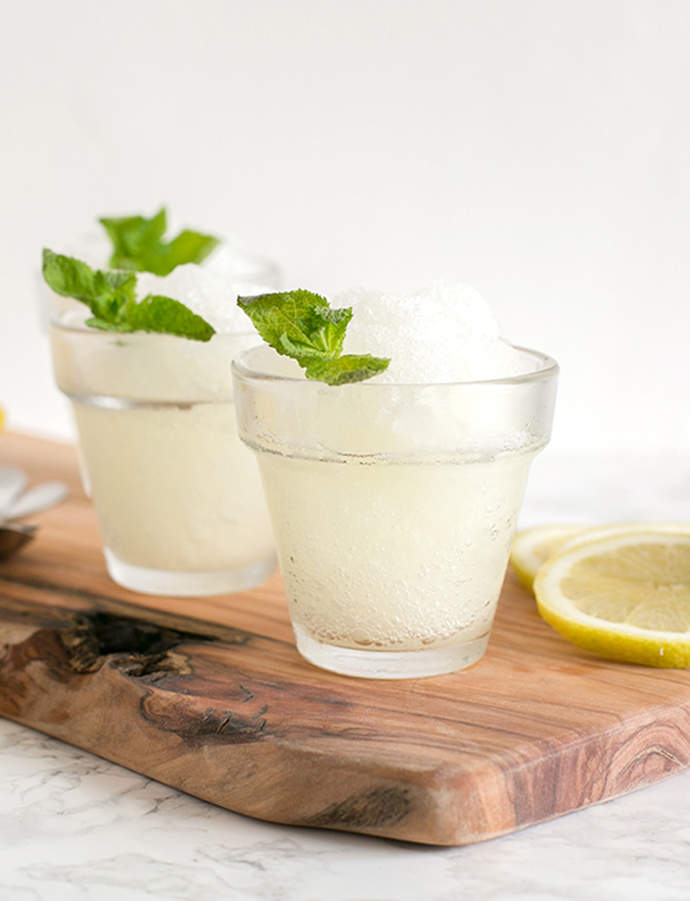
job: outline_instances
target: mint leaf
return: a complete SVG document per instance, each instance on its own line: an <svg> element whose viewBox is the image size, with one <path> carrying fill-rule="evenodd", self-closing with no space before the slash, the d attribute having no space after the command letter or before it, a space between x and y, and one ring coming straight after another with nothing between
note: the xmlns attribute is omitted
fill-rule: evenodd
<svg viewBox="0 0 690 901"><path fill-rule="evenodd" d="M333 386L367 379L385 370L390 360L369 355L341 355L346 331L353 314L352 308L332 309L323 296L301 289L288 292L281 292L249 297L238 297L238 305L247 313L261 337L280 354L296 359L304 369L307 378L325 382Z"/></svg>
<svg viewBox="0 0 690 901"><path fill-rule="evenodd" d="M113 246L113 251L109 264L112 268L131 269L140 268L129 263L138 260L147 247L156 245L160 243L167 228L167 214L164 207L149 220L141 216L135 216L115 218L102 218L98 221L104 226Z"/></svg>
<svg viewBox="0 0 690 901"><path fill-rule="evenodd" d="M194 340L207 341L216 333L213 327L179 301L159 295L149 295L140 302L136 301L137 275L132 272L101 270L92 270L87 264L73 258L56 254L45 248L43 254L43 273L45 281L58 294L77 299L89 307L93 316L85 321L88 326L112 332L126 332L143 331L170 334Z"/></svg>
<svg viewBox="0 0 690 901"><path fill-rule="evenodd" d="M368 354L366 355L345 355L332 359L312 359L306 364L305 373L307 377L314 380L322 381L334 386L366 380L384 371L388 367L390 360L385 358L378 358Z"/></svg>
<svg viewBox="0 0 690 901"><path fill-rule="evenodd" d="M133 273L93 270L85 263L73 258L57 254L47 249L43 249L43 275L50 287L58 294L75 298L88 304L116 293L120 292L133 299L135 295L136 277Z"/></svg>
<svg viewBox="0 0 690 901"><path fill-rule="evenodd" d="M139 303L129 302L126 307L126 316L133 331L144 331L171 334L194 340L207 341L215 334L214 328L201 317L190 310L179 301L162 295L148 295Z"/></svg>
<svg viewBox="0 0 690 901"><path fill-rule="evenodd" d="M167 211L163 208L150 219L139 216L100 219L113 245L113 252L109 262L110 267L117 269L148 271L160 276L167 275L180 265L188 263L201 263L220 242L214 237L189 230L185 230L168 243L163 240L167 227Z"/></svg>
<svg viewBox="0 0 690 901"><path fill-rule="evenodd" d="M42 268L44 279L53 291L62 296L67 296L75 298L89 304L96 295L95 282L95 274L88 265L72 258L56 254L48 249L43 249Z"/></svg>
<svg viewBox="0 0 690 901"><path fill-rule="evenodd" d="M262 337L273 346L275 341L280 343L279 352L295 358L312 355L336 355L341 351L346 326L351 314L343 316L340 311L331 310L325 298L313 293L299 289L291 292L281 292L238 299L238 303L248 314Z"/></svg>
<svg viewBox="0 0 690 901"><path fill-rule="evenodd" d="M75 298L90 307L95 316L105 321L115 322L122 304L135 299L136 277L133 273L92 270L87 264L73 258L53 253L47 249L43 249L43 273L45 281L59 295Z"/></svg>
<svg viewBox="0 0 690 901"><path fill-rule="evenodd" d="M125 322L120 323L108 321L99 317L91 317L85 321L85 324L91 327L111 332L131 332L134 330Z"/></svg>

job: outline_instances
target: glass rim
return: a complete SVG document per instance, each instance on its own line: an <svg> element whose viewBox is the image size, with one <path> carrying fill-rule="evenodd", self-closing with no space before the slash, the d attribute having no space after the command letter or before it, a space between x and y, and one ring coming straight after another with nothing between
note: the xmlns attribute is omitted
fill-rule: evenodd
<svg viewBox="0 0 690 901"><path fill-rule="evenodd" d="M541 364L540 368L516 375L489 379L481 379L458 381L430 382L378 382L371 379L348 383L366 389L420 389L456 387L461 388L488 386L511 386L527 384L557 376L560 371L559 365L554 358L540 351L518 345L508 344L511 348L532 357ZM327 383L296 376L274 374L248 365L245 358L261 349L270 346L264 343L242 351L232 362L232 372L239 377L269 384L276 383L290 383L321 387L345 387L343 386L328 386Z"/></svg>

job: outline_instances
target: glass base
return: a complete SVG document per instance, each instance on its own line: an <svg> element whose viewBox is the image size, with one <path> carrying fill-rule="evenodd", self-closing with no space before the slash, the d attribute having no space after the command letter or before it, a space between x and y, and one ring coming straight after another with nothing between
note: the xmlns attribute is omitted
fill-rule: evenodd
<svg viewBox="0 0 690 901"><path fill-rule="evenodd" d="M204 596L231 593L256 587L268 579L275 570L277 563L275 556L247 567L221 571L205 571L199 572L160 570L142 567L126 563L115 556L108 548L103 548L107 569L110 576L117 584L130 590L146 594L183 597Z"/></svg>
<svg viewBox="0 0 690 901"><path fill-rule="evenodd" d="M412 679L447 674L469 667L478 661L484 654L489 640L489 633L470 641L416 651L361 650L325 644L316 640L297 627L293 627L298 651L310 662L324 669L344 675L375 679Z"/></svg>

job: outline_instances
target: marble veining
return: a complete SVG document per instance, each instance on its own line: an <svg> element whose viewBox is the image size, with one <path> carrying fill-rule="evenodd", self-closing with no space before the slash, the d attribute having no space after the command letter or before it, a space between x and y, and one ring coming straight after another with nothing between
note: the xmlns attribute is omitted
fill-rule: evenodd
<svg viewBox="0 0 690 901"><path fill-rule="evenodd" d="M213 806L12 722L0 719L0 901L150 901L155 898L188 901L437 901L685 901L690 898L690 771L633 794L491 841L463 848L433 848L322 830L282 826L249 819ZM534 466L521 523L527 525L549 522L611 522L633 519L690 521L690 460L674 455L627 458L549 457L548 452Z"/></svg>

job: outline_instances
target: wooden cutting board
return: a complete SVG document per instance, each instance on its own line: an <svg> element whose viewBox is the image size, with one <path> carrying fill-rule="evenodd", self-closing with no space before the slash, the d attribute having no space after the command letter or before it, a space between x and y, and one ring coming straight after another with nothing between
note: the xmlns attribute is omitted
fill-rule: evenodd
<svg viewBox="0 0 690 901"><path fill-rule="evenodd" d="M106 575L95 516L80 487L72 448L6 433L0 436L0 463L24 466L34 482L50 478L67 479L72 491L69 502L31 518L40 525L36 539L11 559L0 563L0 714L223 807L268 821L344 830L430 844L462 845L498 836L631 791L682 771L690 759L690 673L610 663L571 646L538 618L532 597L508 575L488 652L480 664L454 675L401 682L365 681L329 674L303 661L294 646L280 577L253 591L199 600L142 597L117 586Z"/></svg>

